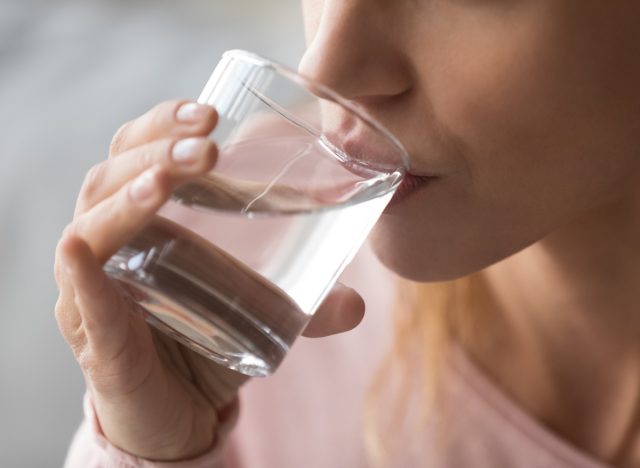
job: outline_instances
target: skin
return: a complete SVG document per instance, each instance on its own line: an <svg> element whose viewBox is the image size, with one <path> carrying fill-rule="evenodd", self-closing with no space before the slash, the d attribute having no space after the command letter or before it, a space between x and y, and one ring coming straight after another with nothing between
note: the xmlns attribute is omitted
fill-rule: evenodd
<svg viewBox="0 0 640 468"><path fill-rule="evenodd" d="M554 0L428 0L399 2L368 0L304 0L308 49L299 71L330 86L360 104L399 137L411 155L412 171L440 177L384 214L371 236L378 257L396 273L416 281L446 281L480 271L488 297L472 311L492 319L482 331L485 338L466 351L529 413L583 450L617 466L638 466L640 459L640 322L636 293L640 286L640 92L640 4L634 1Z"/></svg>
<svg viewBox="0 0 640 468"><path fill-rule="evenodd" d="M640 288L640 156L640 53L640 5L637 1L569 0L303 0L308 47L299 71L328 85L365 108L393 132L409 150L413 172L439 176L433 183L394 206L381 218L372 235L372 245L383 262L400 275L418 281L443 281L481 271L488 295L476 308L492 318L484 342L467 350L516 402L532 415L587 452L616 466L631 467L640 464L640 364L638 307L633 292ZM244 379L204 361L151 332L128 302L123 301L101 272L100 265L143 225L167 197L172 187L214 165L215 148L203 148L199 164L181 170L169 162L170 148L178 137L206 135L216 120L211 112L189 125L175 121L176 103L166 103L117 132L109 160L90 173L79 196L76 217L64 234L57 250L56 275L61 292L56 312L60 327L83 369L104 434L119 447L146 458L173 460L198 454L213 444L214 430ZM311 325L315 336L346 330L360 320L363 306L354 292L339 288ZM130 182L151 168L152 195L142 203L131 200Z"/></svg>

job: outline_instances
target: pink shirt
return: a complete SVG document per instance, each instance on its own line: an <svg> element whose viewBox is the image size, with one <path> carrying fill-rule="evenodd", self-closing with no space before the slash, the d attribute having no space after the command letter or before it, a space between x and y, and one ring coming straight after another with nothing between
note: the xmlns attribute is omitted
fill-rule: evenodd
<svg viewBox="0 0 640 468"><path fill-rule="evenodd" d="M368 466L363 442L362 409L367 386L391 338L390 311L393 305L393 278L365 246L340 280L362 293L367 305L367 317L356 330L342 335L319 339L299 338L279 370L269 378L251 380L242 390L239 422L210 452L194 460L171 463L154 463L133 457L112 446L101 434L89 398L85 398L85 420L74 437L64 468L119 467L178 468L363 468ZM447 421L448 441L440 452L434 449L436 435L427 428L422 433L414 434L394 453L389 467L472 468L607 468L607 466L563 441L516 406L460 351L456 350L448 361L446 372L446 398L451 409Z"/></svg>

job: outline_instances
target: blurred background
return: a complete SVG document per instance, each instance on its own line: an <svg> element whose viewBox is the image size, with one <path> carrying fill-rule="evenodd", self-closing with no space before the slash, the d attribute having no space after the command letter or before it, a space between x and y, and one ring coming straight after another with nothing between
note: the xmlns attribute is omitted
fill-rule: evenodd
<svg viewBox="0 0 640 468"><path fill-rule="evenodd" d="M196 98L224 49L247 48L295 67L304 47L299 0L0 0L0 287L0 467L61 467L72 435L81 420L82 376L68 348L59 334L53 315L57 292L53 275L54 250L60 233L71 218L77 192L88 168L105 158L112 135L121 124L165 99Z"/></svg>

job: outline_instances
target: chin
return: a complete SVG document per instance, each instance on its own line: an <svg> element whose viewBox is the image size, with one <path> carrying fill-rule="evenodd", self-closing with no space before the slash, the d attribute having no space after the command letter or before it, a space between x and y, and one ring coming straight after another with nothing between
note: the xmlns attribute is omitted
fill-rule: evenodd
<svg viewBox="0 0 640 468"><path fill-rule="evenodd" d="M491 255L484 255L480 252L470 252L460 247L468 243L463 240L439 233L427 232L417 228L414 222L403 223L404 219L391 216L383 215L369 236L369 243L376 257L388 268L402 278L418 282L440 282L458 279L480 270L491 264L496 259Z"/></svg>
<svg viewBox="0 0 640 468"><path fill-rule="evenodd" d="M450 280L464 275L464 273L458 273L451 263L443 261L442 257L444 253L442 248L431 248L426 242L415 242L408 235L398 236L393 227L385 226L384 222L379 222L372 232L369 238L369 243L376 257L389 269L399 276L405 279L418 282L434 282ZM440 255L434 255L436 249Z"/></svg>

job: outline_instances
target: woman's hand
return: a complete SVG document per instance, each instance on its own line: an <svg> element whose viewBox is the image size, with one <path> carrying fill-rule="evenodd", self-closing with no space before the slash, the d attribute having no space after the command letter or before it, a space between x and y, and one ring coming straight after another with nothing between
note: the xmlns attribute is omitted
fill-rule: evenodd
<svg viewBox="0 0 640 468"><path fill-rule="evenodd" d="M77 202L73 221L66 227L56 250L55 274L60 293L56 306L56 316L61 332L72 349L85 377L102 431L109 441L123 450L139 457L156 460L174 460L194 457L208 450L215 442L219 422L235 412L237 391L247 377L218 365L181 345L147 325L138 306L122 294L102 269L103 264L146 225L179 185L192 180L214 168L217 154L216 146L206 137L216 125L217 117L214 108L184 101L162 103L139 118L121 127L113 138L108 159L92 168L85 178ZM306 335L317 337L349 330L359 323L364 313L364 302L352 289L337 285L304 331Z"/></svg>

